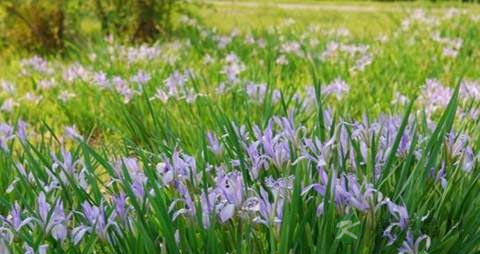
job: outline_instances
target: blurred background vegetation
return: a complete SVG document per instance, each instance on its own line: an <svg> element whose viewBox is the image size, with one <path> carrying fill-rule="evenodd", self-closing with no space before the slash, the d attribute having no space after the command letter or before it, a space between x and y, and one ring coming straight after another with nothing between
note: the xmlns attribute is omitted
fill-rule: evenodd
<svg viewBox="0 0 480 254"><path fill-rule="evenodd" d="M270 20L268 16L273 13L277 17L286 16L271 10L262 12L260 7L256 8L255 17L241 16L241 24L228 24L237 19L231 19L242 10L242 6L235 6L236 14L225 11L225 5L218 5L214 7L224 8L223 13L212 7L212 3L232 4L246 2L253 2L261 4L276 3L312 3L325 1L303 0L277 0L263 1L245 0L223 1L183 0L0 0L0 57L16 52L32 52L38 54L52 54L63 56L67 50L81 47L86 42L112 37L117 41L128 43L140 43L166 39L179 35L176 19L183 15L202 17L207 19L206 24L220 27L247 26L252 23L275 23L274 17ZM309 16L302 12L299 16L306 17L310 21L316 17L326 18L330 17L326 11L324 16L314 12ZM478 3L480 0L461 0L453 2L473 2ZM345 1L329 1L335 4L345 4ZM377 2L398 2L394 0L378 0ZM421 1L422 2L447 2L442 0ZM340 17L339 13L333 13L335 18ZM288 11L290 15L295 15L295 11ZM358 4L363 1L353 1L353 3ZM376 24L369 19L369 24ZM352 24L358 25L358 21ZM386 24L381 22L382 27Z"/></svg>
<svg viewBox="0 0 480 254"><path fill-rule="evenodd" d="M190 8L199 4L200 2L179 0L40 0L1 0L0 5L0 46L3 51L16 50L20 49L42 54L63 54L65 50L71 46L79 45L86 40L111 36L118 40L132 42L150 42L174 34L175 27L172 21L176 15L191 15Z"/></svg>

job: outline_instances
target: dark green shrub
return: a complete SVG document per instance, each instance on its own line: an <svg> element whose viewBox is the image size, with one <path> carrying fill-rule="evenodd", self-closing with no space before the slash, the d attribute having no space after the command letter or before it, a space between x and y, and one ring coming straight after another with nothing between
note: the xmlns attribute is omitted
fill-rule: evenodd
<svg viewBox="0 0 480 254"><path fill-rule="evenodd" d="M6 39L4 39L7 46L12 45L28 50L52 52L57 51L63 51L65 44L65 30L66 21L65 2L62 0L38 1L24 0L19 1L11 0L5 0L1 5L5 14L3 21L4 25L2 33Z"/></svg>
<svg viewBox="0 0 480 254"><path fill-rule="evenodd" d="M161 34L169 34L172 30L172 18L174 13L185 12L189 2L182 0L98 0L93 0L97 16L101 23L102 31L106 34L112 34L117 37L140 41L147 41L155 39Z"/></svg>

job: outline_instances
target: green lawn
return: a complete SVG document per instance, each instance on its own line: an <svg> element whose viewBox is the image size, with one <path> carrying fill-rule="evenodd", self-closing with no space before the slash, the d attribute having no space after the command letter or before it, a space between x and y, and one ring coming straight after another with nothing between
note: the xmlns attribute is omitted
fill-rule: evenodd
<svg viewBox="0 0 480 254"><path fill-rule="evenodd" d="M200 14L208 25L218 27L222 32L230 31L233 27L242 30L255 29L259 29L278 24L289 18L294 19L299 25L304 26L311 24L315 24L324 27L344 27L349 29L356 35L366 37L383 32L386 33L391 32L400 21L403 16L410 10L417 8L423 8L438 12L453 7L465 10L474 13L480 13L480 6L473 4L463 4L455 2L449 2L437 4L433 4L430 2L417 2L411 3L403 2L389 3L358 1L300 1L294 0L288 1L255 1L242 0L238 1L212 1L208 2L210 7L201 11ZM245 3L250 4L255 4L255 6L245 6ZM342 10L334 10L337 5ZM308 6L315 7L308 10ZM292 5L291 10L287 7Z"/></svg>

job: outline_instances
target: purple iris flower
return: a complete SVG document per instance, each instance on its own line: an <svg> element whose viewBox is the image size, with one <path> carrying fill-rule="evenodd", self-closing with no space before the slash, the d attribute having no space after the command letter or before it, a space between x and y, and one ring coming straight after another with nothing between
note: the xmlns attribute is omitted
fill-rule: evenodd
<svg viewBox="0 0 480 254"><path fill-rule="evenodd" d="M4 219L1 215L0 217L0 221L1 220L9 225L14 232L18 232L23 227L28 225L34 220L32 217L28 217L24 219L23 220L21 215L22 213L20 206L16 201L10 211L9 215L5 218Z"/></svg>
<svg viewBox="0 0 480 254"><path fill-rule="evenodd" d="M144 197L145 197L145 193L144 182L143 182L138 179L133 179L133 181L131 184L131 188L133 192L134 193L137 200L142 201L143 201Z"/></svg>
<svg viewBox="0 0 480 254"><path fill-rule="evenodd" d="M292 189L293 189L294 176L292 174L291 176L284 178L282 178L274 179L270 176L266 178L265 183L266 187L268 187L272 193L274 197L274 199L280 199L280 198L284 199L289 197Z"/></svg>
<svg viewBox="0 0 480 254"><path fill-rule="evenodd" d="M246 126L244 125L238 126L234 123L232 121L232 126L235 132L236 136L239 140L241 144L245 147L247 146L247 142L249 139L249 135L246 129Z"/></svg>
<svg viewBox="0 0 480 254"><path fill-rule="evenodd" d="M130 81L136 83L140 85L143 85L150 81L151 77L148 73L145 72L140 70L136 74L131 77Z"/></svg>
<svg viewBox="0 0 480 254"><path fill-rule="evenodd" d="M225 174L223 169L220 166L217 170L216 185L214 188L210 188L205 192L201 192L199 201L202 213L202 222L204 227L206 228L210 227L212 215L217 215L221 222L225 222L232 218L236 209L240 208L243 202L243 197L244 185L242 176L240 172L236 171ZM179 203L184 203L183 207L173 213L173 219L175 219L179 216L185 214L193 217L196 213L193 199L185 185L179 181L175 181L177 191L181 194L181 198L175 199L170 206L169 211L173 211Z"/></svg>
<svg viewBox="0 0 480 254"><path fill-rule="evenodd" d="M398 250L400 254L418 254L425 253L424 251L428 250L430 246L430 238L426 235L425 234L420 236L416 239L414 239L413 233L410 231L407 232L407 237ZM422 242L425 242L423 250L421 249L422 245Z"/></svg>
<svg viewBox="0 0 480 254"><path fill-rule="evenodd" d="M287 117L274 117L272 118L278 127L279 126L282 131L282 136L284 137L295 145L300 146L302 136L306 130L304 126L300 126L297 128L294 120L295 114L293 110L290 110Z"/></svg>
<svg viewBox="0 0 480 254"><path fill-rule="evenodd" d="M156 170L162 179L163 184L166 186L173 182L173 181L175 178L175 173L171 165L168 160L165 162L163 162L157 163L156 168Z"/></svg>
<svg viewBox="0 0 480 254"><path fill-rule="evenodd" d="M408 224L409 217L407 209L405 206L401 206L394 203L389 200L388 199L386 203L388 208L388 209L392 216L394 216L398 221L400 228L404 230L405 229L407 228Z"/></svg>
<svg viewBox="0 0 480 254"><path fill-rule="evenodd" d="M13 139L14 137L14 128L8 124L2 123L0 125L0 149L2 149L6 151L8 151L8 147L7 142Z"/></svg>
<svg viewBox="0 0 480 254"><path fill-rule="evenodd" d="M227 202L235 205L236 206L240 206L243 200L243 196L244 186L242 174L238 171L234 171L227 174L228 175L218 177L216 181L217 182L217 186L227 201Z"/></svg>
<svg viewBox="0 0 480 254"><path fill-rule="evenodd" d="M212 132L208 132L207 136L209 145L208 146L208 147L214 154L218 156L222 154L223 150L222 146L218 139Z"/></svg>
<svg viewBox="0 0 480 254"><path fill-rule="evenodd" d="M187 180L191 180L193 179L195 185L197 178L197 169L196 162L195 158L184 153L180 153L179 151L175 151L172 156L171 164L176 173L176 176L181 179Z"/></svg>
<svg viewBox="0 0 480 254"><path fill-rule="evenodd" d="M90 71L80 64L78 63L74 63L67 67L63 72L63 80L68 83L75 82L73 81L80 80L87 80L90 75Z"/></svg>
<svg viewBox="0 0 480 254"><path fill-rule="evenodd" d="M284 165L288 163L290 160L290 154L291 156L290 147L288 141L279 139L278 138L273 147L274 151L274 152L271 156L270 154L270 159L274 165L278 168L280 168Z"/></svg>
<svg viewBox="0 0 480 254"><path fill-rule="evenodd" d="M283 214L284 199L279 199L273 202L270 202L268 193L262 186L260 189L260 196L254 196L249 198L244 202L242 210L252 213L256 217L252 218L254 223L259 223L263 224L267 226L280 224L282 220Z"/></svg>
<svg viewBox="0 0 480 254"><path fill-rule="evenodd" d="M466 147L462 158L462 169L466 171L467 172L471 172L474 167L475 163L475 155L471 147Z"/></svg>
<svg viewBox="0 0 480 254"><path fill-rule="evenodd" d="M54 70L50 67L48 62L42 58L38 56L33 56L32 58L28 59L24 59L20 61L20 66L21 64L24 73L28 73L28 70L24 69L27 68L37 72L44 74L52 74Z"/></svg>
<svg viewBox="0 0 480 254"><path fill-rule="evenodd" d="M254 126L254 131L256 137L260 143L266 155L272 163L274 165L278 168L282 167L285 164L290 161L290 145L287 139L280 134L273 135L273 121L270 121L266 129L262 132L258 127L259 126Z"/></svg>
<svg viewBox="0 0 480 254"><path fill-rule="evenodd" d="M82 188L86 189L88 186L87 182L85 178L85 170L83 165L83 161L79 160L74 160L72 154L68 151L63 148L61 148L62 161L53 152L51 155L53 162L52 167L51 165L52 170L61 169L59 174L61 182L65 184L69 184L69 180L67 176L74 178Z"/></svg>
<svg viewBox="0 0 480 254"><path fill-rule="evenodd" d="M234 53L231 53L226 56L225 60L225 64L222 69L222 73L226 75L228 80L232 83L236 83L239 82L239 75L245 70L245 66L244 65L238 58Z"/></svg>
<svg viewBox="0 0 480 254"><path fill-rule="evenodd" d="M331 154L334 142L333 138L323 143L317 138L312 139L308 138L303 139L304 144L301 147L302 151L302 155L296 160L298 161L304 159L306 159L316 164L317 169L324 169L327 163L327 161Z"/></svg>
<svg viewBox="0 0 480 254"><path fill-rule="evenodd" d="M396 222L390 224L384 232L384 236L388 238L388 245L389 245L393 244L396 240L397 239L397 235L392 232L395 228L398 228L403 231L408 229L408 227L409 215L406 207L405 206L401 206L394 203L387 198L386 200L382 202L382 204L386 204L388 209L390 213L396 220Z"/></svg>
<svg viewBox="0 0 480 254"><path fill-rule="evenodd" d="M67 224L70 217L65 214L62 201L57 201L55 207L52 209L51 205L47 202L45 194L41 192L38 197L38 213L39 217L37 221L43 228L46 233L51 233L53 237L57 240L63 241L67 236Z"/></svg>
<svg viewBox="0 0 480 254"><path fill-rule="evenodd" d="M115 91L123 97L124 101L125 104L129 103L137 93L136 91L129 87L126 81L119 77L113 77L112 81Z"/></svg>
<svg viewBox="0 0 480 254"><path fill-rule="evenodd" d="M64 130L64 136L67 138L74 140L83 140L83 138L81 134L79 134L79 133L75 126L66 126Z"/></svg>
<svg viewBox="0 0 480 254"><path fill-rule="evenodd" d="M260 143L257 141L251 144L247 147L246 151L251 163L249 172L252 179L257 179L261 170L263 169L267 169L269 164L268 161L268 157L265 155L261 155L259 151L258 152L258 147Z"/></svg>
<svg viewBox="0 0 480 254"><path fill-rule="evenodd" d="M273 195L273 200L271 203L270 201L268 193L263 187L260 187L260 195L248 198L244 203L243 208L244 210L256 213L257 211L260 216L256 216L253 220L255 222L264 224L268 226L273 224L276 225L280 224L282 222L284 205L286 201L290 199L292 188L293 190L293 184L294 176L290 176L286 178L273 179L272 177L268 177L265 181L265 184Z"/></svg>
<svg viewBox="0 0 480 254"><path fill-rule="evenodd" d="M397 154L404 156L406 155L409 149L410 145L410 138L408 134L407 133L403 133L401 138L399 146L397 152Z"/></svg>
<svg viewBox="0 0 480 254"><path fill-rule="evenodd" d="M210 189L206 192L202 192L200 198L200 203L202 211L202 221L204 228L208 228L211 224L210 220L210 216L215 213L215 203L217 199L219 193L214 190Z"/></svg>
<svg viewBox="0 0 480 254"><path fill-rule="evenodd" d="M177 97L179 94L179 89L184 87L184 86L188 79L188 73L182 74L178 71L174 71L168 78L164 80L164 85L166 86L168 93L168 95Z"/></svg>
<svg viewBox="0 0 480 254"><path fill-rule="evenodd" d="M36 251L33 247L32 247L26 243L25 242L23 246L24 252L26 254L47 254L48 250L48 244L43 244L39 246L38 247Z"/></svg>
<svg viewBox="0 0 480 254"><path fill-rule="evenodd" d="M335 204L339 207L347 208L351 207L363 212L367 212L370 207L370 203L373 198L373 193L376 191L371 184L367 183L360 184L360 183L355 175L342 175L337 178L335 172L331 178L332 193L334 194ZM324 197L325 195L329 179L327 174L322 170L320 170L320 175L321 183L315 183L304 188L301 195L304 195L312 189ZM318 215L322 214L323 208L323 203L321 203L317 210Z"/></svg>
<svg viewBox="0 0 480 254"><path fill-rule="evenodd" d="M125 193L121 193L113 197L113 202L115 206L115 216L125 222L126 222L128 218L128 214L127 199Z"/></svg>
<svg viewBox="0 0 480 254"><path fill-rule="evenodd" d="M220 170L217 174L216 183L216 187L213 191L217 193L215 199L215 211L218 215L221 222L225 222L232 218L235 212L235 210L241 208L244 200L244 184L242 174L238 171L234 171L227 174L223 174Z"/></svg>
<svg viewBox="0 0 480 254"><path fill-rule="evenodd" d="M110 83L108 79L106 74L103 72L97 72L96 74L95 72L92 78L92 83L99 87L99 88L103 89L108 87Z"/></svg>
<svg viewBox="0 0 480 254"><path fill-rule="evenodd" d="M420 97L420 101L422 101L425 105L427 114L430 114L436 111L437 109L446 107L453 93L453 89L443 86L438 80L430 79L427 80L424 88Z"/></svg>
<svg viewBox="0 0 480 254"><path fill-rule="evenodd" d="M192 216L196 215L196 210L194 202L187 187L181 182L179 181L175 181L175 185L176 189L181 196L181 198L177 198L171 203L169 208L169 212L173 211L178 203L183 203L184 207L178 210L177 210L173 213L172 220L174 220L179 216L185 214Z"/></svg>
<svg viewBox="0 0 480 254"><path fill-rule="evenodd" d="M264 84L258 84L250 83L246 85L246 92L249 97L253 100L258 103L263 103L265 99L265 96L267 92L267 86Z"/></svg>
<svg viewBox="0 0 480 254"><path fill-rule="evenodd" d="M95 233L100 239L105 240L108 235L108 229L112 226L116 225L114 221L116 213L111 213L109 217L107 217L106 208L102 202L99 206L93 206L86 201L82 204L82 210L81 214L87 222L86 224L83 224L77 227L72 230L72 240L75 245L79 243L83 238L86 233Z"/></svg>
<svg viewBox="0 0 480 254"><path fill-rule="evenodd" d="M322 94L326 96L331 95L335 95L337 99L341 98L341 96L349 91L349 88L346 82L343 80L339 78L337 78L329 84L322 88Z"/></svg>
<svg viewBox="0 0 480 254"><path fill-rule="evenodd" d="M365 183L362 185L358 182L357 177L353 175L348 175L346 180L347 182L346 186L348 186L349 199L348 201L350 205L354 207L363 212L366 212L370 206L369 202L373 197L373 193L376 191L371 184Z"/></svg>
<svg viewBox="0 0 480 254"><path fill-rule="evenodd" d="M17 135L19 139L22 143L26 142L27 138L27 132L26 127L27 129L27 123L22 120L19 120L17 126Z"/></svg>
<svg viewBox="0 0 480 254"><path fill-rule="evenodd" d="M133 157L126 157L121 159L114 162L114 169L116 173L118 178L124 178L123 169L124 166L131 180L131 184L130 186L135 195L138 200L143 200L145 193L144 186L147 181L147 178L144 173L142 168L139 163L137 159Z"/></svg>
<svg viewBox="0 0 480 254"><path fill-rule="evenodd" d="M171 159L164 156L164 160L156 165L156 169L158 173L162 179L164 185L169 185L173 184L177 181L185 182L186 181L193 181L194 186L199 179L200 175L197 173L197 169L196 162L195 158L179 151L175 150L172 155Z"/></svg>
<svg viewBox="0 0 480 254"><path fill-rule="evenodd" d="M442 161L441 167L440 168L435 177L435 170L433 167L431 171L431 176L435 178L436 181L440 183L443 189L446 189L448 182L446 178L446 172L445 161Z"/></svg>
<svg viewBox="0 0 480 254"><path fill-rule="evenodd" d="M464 171L469 172L472 170L475 162L475 155L472 149L468 144L469 140L470 140L469 136L463 134L456 136L454 132L450 132L447 136L447 140L446 145L450 156L459 160L457 163L460 163Z"/></svg>

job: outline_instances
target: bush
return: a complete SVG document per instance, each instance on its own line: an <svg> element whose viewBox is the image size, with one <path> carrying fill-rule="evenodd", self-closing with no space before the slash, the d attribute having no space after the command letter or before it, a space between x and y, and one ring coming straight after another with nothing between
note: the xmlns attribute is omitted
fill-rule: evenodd
<svg viewBox="0 0 480 254"><path fill-rule="evenodd" d="M138 41L148 41L153 40L162 34L167 34L171 33L173 29L172 22L172 17L174 13L185 12L188 2L183 0L127 0L123 1L109 0L94 0L94 5L97 17L100 20L103 33L115 35L117 37Z"/></svg>
<svg viewBox="0 0 480 254"><path fill-rule="evenodd" d="M12 45L29 50L40 50L49 52L58 51L62 51L64 47L65 37L65 8L64 1L60 0L42 1L35 1L26 0L22 1L5 1L2 6L5 13L4 21L5 27L2 33L5 39L7 46Z"/></svg>

